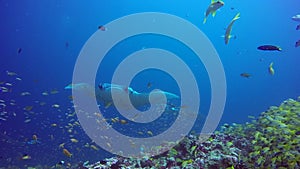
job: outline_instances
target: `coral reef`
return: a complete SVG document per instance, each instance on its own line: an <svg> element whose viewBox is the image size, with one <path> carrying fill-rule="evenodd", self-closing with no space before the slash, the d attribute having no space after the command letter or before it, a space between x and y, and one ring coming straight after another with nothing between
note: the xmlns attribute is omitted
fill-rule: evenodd
<svg viewBox="0 0 300 169"><path fill-rule="evenodd" d="M252 116L252 122L248 122L244 124L224 124L221 128L221 130L214 133L204 142L200 142L198 136L194 135L190 135L185 138L178 144L168 151L158 156L152 157L145 157L140 159L117 157L108 158L94 164L85 167L94 169L103 168L143 168L176 169L183 168L190 169L195 168L206 169L232 169L255 168L287 168L300 169L300 98L299 96L298 100L289 99L285 101L278 107L273 106L263 113L256 119Z"/></svg>
<svg viewBox="0 0 300 169"><path fill-rule="evenodd" d="M251 144L251 143L244 139L239 139L227 135L222 133L217 134L213 134L208 140L203 143L199 142L199 138L194 135L190 135L182 140L180 143L168 151L158 156L152 157L146 157L139 159L133 159L121 157L115 157L103 160L95 164L87 166L89 168L153 168L165 169L168 168L176 169L183 168L189 169L200 168L223 168L225 169L234 167L235 168L245 168L245 165L241 162L240 157L241 151Z"/></svg>

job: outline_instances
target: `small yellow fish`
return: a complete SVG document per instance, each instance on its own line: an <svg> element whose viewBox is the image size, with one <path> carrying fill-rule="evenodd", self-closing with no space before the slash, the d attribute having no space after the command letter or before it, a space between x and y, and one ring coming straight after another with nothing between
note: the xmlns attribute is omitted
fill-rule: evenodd
<svg viewBox="0 0 300 169"><path fill-rule="evenodd" d="M71 156L72 158L72 155L68 150L64 148L63 150L63 154L70 158Z"/></svg>
<svg viewBox="0 0 300 169"><path fill-rule="evenodd" d="M33 140L37 141L38 139L37 135L34 134L32 137Z"/></svg>
<svg viewBox="0 0 300 169"><path fill-rule="evenodd" d="M206 23L207 17L210 15L208 14L212 14L213 18L216 14L216 11L223 6L224 6L224 2L219 0L216 1L216 2L213 0L212 0L210 5L208 7L205 13L205 17L203 23L204 24Z"/></svg>
<svg viewBox="0 0 300 169"><path fill-rule="evenodd" d="M7 75L10 76L16 76L17 74L17 73L9 71L6 71Z"/></svg>
<svg viewBox="0 0 300 169"><path fill-rule="evenodd" d="M148 130L150 131L147 131L147 134L151 136L153 136L153 135L152 131Z"/></svg>
<svg viewBox="0 0 300 169"><path fill-rule="evenodd" d="M30 111L33 109L33 106L27 106L24 108L25 109L23 110Z"/></svg>
<svg viewBox="0 0 300 169"><path fill-rule="evenodd" d="M119 118L117 117L113 118L110 120L114 123L119 122Z"/></svg>
<svg viewBox="0 0 300 169"><path fill-rule="evenodd" d="M12 83L6 82L5 85L8 86L12 86Z"/></svg>
<svg viewBox="0 0 300 169"><path fill-rule="evenodd" d="M239 19L240 17L240 13L238 13L232 20L228 26L225 33L225 38L224 36L225 40L225 44L228 44L230 38L235 37L231 35L232 27L235 21Z"/></svg>
<svg viewBox="0 0 300 169"><path fill-rule="evenodd" d="M59 108L61 106L57 104L53 104L52 107L57 108Z"/></svg>
<svg viewBox="0 0 300 169"><path fill-rule="evenodd" d="M21 159L23 160L27 160L31 159L31 156L30 156L26 154L24 154Z"/></svg>
<svg viewBox="0 0 300 169"><path fill-rule="evenodd" d="M127 124L128 122L126 120L122 119L119 121L121 124Z"/></svg>
<svg viewBox="0 0 300 169"><path fill-rule="evenodd" d="M59 93L59 91L55 89L52 89L54 90L50 91L51 94L55 94Z"/></svg>
<svg viewBox="0 0 300 169"><path fill-rule="evenodd" d="M91 148L97 151L100 150L94 145L90 145Z"/></svg>
<svg viewBox="0 0 300 169"><path fill-rule="evenodd" d="M255 116L248 115L248 118L251 119L255 119Z"/></svg>
<svg viewBox="0 0 300 169"><path fill-rule="evenodd" d="M111 148L111 144L107 142L106 145L110 148Z"/></svg>
<svg viewBox="0 0 300 169"><path fill-rule="evenodd" d="M273 63L272 61L268 68L268 71L270 75L274 75L275 73L275 71L273 67Z"/></svg>
<svg viewBox="0 0 300 169"><path fill-rule="evenodd" d="M65 143L61 143L59 146L59 148L64 148Z"/></svg>
<svg viewBox="0 0 300 169"><path fill-rule="evenodd" d="M112 104L112 102L107 102L109 103L105 103L105 109L109 108Z"/></svg>
<svg viewBox="0 0 300 169"><path fill-rule="evenodd" d="M24 120L24 123L28 123L32 120L31 119L28 119Z"/></svg>
<svg viewBox="0 0 300 169"><path fill-rule="evenodd" d="M69 139L72 141L70 142L77 143L78 143L78 140L74 138Z"/></svg>

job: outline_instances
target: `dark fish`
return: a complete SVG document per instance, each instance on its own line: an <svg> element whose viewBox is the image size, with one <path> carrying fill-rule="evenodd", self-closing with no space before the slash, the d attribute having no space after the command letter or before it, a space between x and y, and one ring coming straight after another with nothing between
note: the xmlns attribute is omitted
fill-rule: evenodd
<svg viewBox="0 0 300 169"><path fill-rule="evenodd" d="M102 25L97 27L99 28L98 29L102 31L105 31L107 29Z"/></svg>
<svg viewBox="0 0 300 169"><path fill-rule="evenodd" d="M297 24L296 30L300 30L300 23L298 26Z"/></svg>
<svg viewBox="0 0 300 169"><path fill-rule="evenodd" d="M247 78L251 77L251 74L247 73L241 73L240 76Z"/></svg>
<svg viewBox="0 0 300 169"><path fill-rule="evenodd" d="M22 52L22 48L18 48L17 51L18 55L19 54Z"/></svg>
<svg viewBox="0 0 300 169"><path fill-rule="evenodd" d="M300 40L299 40L295 43L295 47L299 47L300 45Z"/></svg>
<svg viewBox="0 0 300 169"><path fill-rule="evenodd" d="M69 47L69 43L67 42L65 42L65 47L68 48Z"/></svg>
<svg viewBox="0 0 300 169"><path fill-rule="evenodd" d="M263 45L256 48L260 50L275 51L276 50L277 51L281 51L282 49L280 47L272 45Z"/></svg>
<svg viewBox="0 0 300 169"><path fill-rule="evenodd" d="M148 81L147 86L148 89L151 88L152 84L153 83L149 82Z"/></svg>

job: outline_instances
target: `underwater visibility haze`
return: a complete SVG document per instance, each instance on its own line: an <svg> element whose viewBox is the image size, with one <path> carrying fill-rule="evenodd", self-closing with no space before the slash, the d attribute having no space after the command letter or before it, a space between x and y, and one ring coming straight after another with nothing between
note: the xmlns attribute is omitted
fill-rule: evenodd
<svg viewBox="0 0 300 169"><path fill-rule="evenodd" d="M271 2L267 1L210 0L202 1L191 0L187 1L130 1L126 0L112 1L72 1L68 0L42 1L18 1L0 0L1 21L0 108L0 168L163 168L300 168L300 74L300 3L296 0L283 1L277 0ZM127 37L115 43L106 52L96 72L88 72L93 69L87 65L80 75L83 80L95 75L93 84L75 81L74 72L80 55L88 50L82 50L93 37L108 37L99 41L93 48L100 51L115 38L148 24L144 21L123 23L126 27L109 27L120 18L146 12L161 13L180 18L204 33L217 52L223 72L217 71L218 63L211 62L213 73L225 78L212 87L212 78L208 71L209 67L190 46L179 39L162 34L149 33L151 27L175 33L180 32L180 36L198 42L197 38L189 28L170 24L166 27L154 19L151 26L145 27L145 33ZM182 94L183 90L192 90L194 85L186 82L191 79L189 75L184 73L183 67L175 64L175 59L170 60L171 68L189 86L182 89L181 83L168 72L154 67L141 70L132 77L129 85L112 83L113 76L119 65L136 51L145 51L153 49L162 49L175 55L187 66L194 76L198 91L190 91L200 97ZM94 120L90 127L104 126L131 138L145 139L162 135L180 118L187 119L181 128L191 126L190 131L184 134L178 142L160 144L147 155L147 148L131 141L132 150L138 148L141 158L128 158L120 153L116 156L115 144L112 140L119 137L100 136L105 147L100 146L91 136L96 133L87 132L80 117ZM225 96L224 111L220 112L220 119L216 118L216 131L211 131L209 137L201 143L199 136L209 115L210 108L215 108L211 100L218 99L222 105L222 97L215 97L212 91L222 91L224 85ZM136 111L165 111L150 123L139 122L141 112L136 113L123 102L123 97L128 96ZM82 91L86 94L80 99L96 101L99 112L85 112L75 100L81 97ZM153 62L165 66L165 59L152 55ZM133 116L129 118L120 113L116 103ZM132 62L128 68L141 66L141 62ZM199 104L197 111L189 112L193 104ZM129 69L122 72L123 77L130 73ZM199 43L200 49L206 48L205 43ZM183 97L187 97L188 102L181 104ZM95 63L86 56L87 63ZM107 34L114 30L111 38ZM204 54L201 58L211 59ZM122 145L122 140L114 140ZM117 100L113 100L113 92Z"/></svg>

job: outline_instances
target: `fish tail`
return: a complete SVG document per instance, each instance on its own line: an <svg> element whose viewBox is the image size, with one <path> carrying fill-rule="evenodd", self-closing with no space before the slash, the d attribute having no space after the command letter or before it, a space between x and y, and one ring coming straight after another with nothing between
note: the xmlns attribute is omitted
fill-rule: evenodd
<svg viewBox="0 0 300 169"><path fill-rule="evenodd" d="M214 11L213 13L212 11L212 16L215 17L216 13L216 11Z"/></svg>
<svg viewBox="0 0 300 169"><path fill-rule="evenodd" d="M236 20L240 18L240 13L237 13L235 17L234 16L233 20Z"/></svg>
<svg viewBox="0 0 300 169"><path fill-rule="evenodd" d="M207 19L206 16L203 21L203 24L205 24Z"/></svg>

